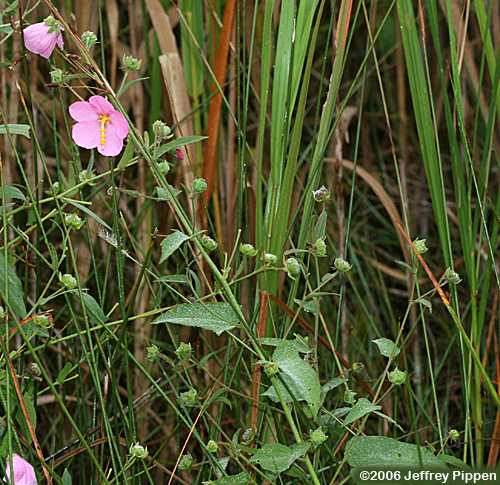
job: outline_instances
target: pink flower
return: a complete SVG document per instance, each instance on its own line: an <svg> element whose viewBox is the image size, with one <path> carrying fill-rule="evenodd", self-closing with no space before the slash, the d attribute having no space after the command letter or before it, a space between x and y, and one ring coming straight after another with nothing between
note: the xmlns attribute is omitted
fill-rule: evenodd
<svg viewBox="0 0 500 485"><path fill-rule="evenodd" d="M57 20L50 16L42 22L31 25L23 30L24 44L25 42L26 49L47 59L50 57L56 45L61 49L63 48L64 44L61 31L64 30Z"/></svg>
<svg viewBox="0 0 500 485"><path fill-rule="evenodd" d="M98 152L106 156L115 156L119 154L123 147L123 140L128 136L128 124L124 116L114 108L108 100L101 96L91 96L88 101L78 101L72 104L69 108L69 112L72 118L77 122L72 129L72 137L74 141L78 146L89 149L93 148L97 148Z"/></svg>
<svg viewBox="0 0 500 485"><path fill-rule="evenodd" d="M6 471L6 475L7 481L13 485L37 485L37 481L35 473L33 466L17 454L13 454L12 461L7 464ZM12 465L13 477L11 477L11 462Z"/></svg>

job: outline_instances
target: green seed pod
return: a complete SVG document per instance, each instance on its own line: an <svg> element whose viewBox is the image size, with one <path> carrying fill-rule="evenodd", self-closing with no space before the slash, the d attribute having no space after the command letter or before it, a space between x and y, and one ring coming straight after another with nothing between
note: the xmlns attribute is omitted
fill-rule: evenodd
<svg viewBox="0 0 500 485"><path fill-rule="evenodd" d="M199 194L203 193L207 190L208 186L207 181L203 178L197 178L193 180L192 189L194 194Z"/></svg>
<svg viewBox="0 0 500 485"><path fill-rule="evenodd" d="M285 263L285 267L289 277L293 279L300 275L301 270L301 266L299 262L296 258L291 257L287 259Z"/></svg>
<svg viewBox="0 0 500 485"><path fill-rule="evenodd" d="M159 347L153 344L152 345L147 347L147 360L153 363L157 362L159 360L160 352L161 354Z"/></svg>
<svg viewBox="0 0 500 485"><path fill-rule="evenodd" d="M180 360L189 360L191 356L192 350L191 344L189 343L181 342L175 352L177 356Z"/></svg>
<svg viewBox="0 0 500 485"><path fill-rule="evenodd" d="M321 238L320 238L315 241L315 242L312 247L311 252L317 257L321 258L326 257L327 253L327 246L325 240Z"/></svg>
<svg viewBox="0 0 500 485"><path fill-rule="evenodd" d="M158 168L160 172L162 175L166 175L169 173L170 169L170 165L167 161L163 161L158 164Z"/></svg>
<svg viewBox="0 0 500 485"><path fill-rule="evenodd" d="M461 279L459 274L455 272L452 268L447 268L444 275L449 284L458 285L461 281Z"/></svg>
<svg viewBox="0 0 500 485"><path fill-rule="evenodd" d="M74 213L70 214L65 214L64 218L66 226L67 224L71 229L79 230L84 224L84 222L77 214Z"/></svg>
<svg viewBox="0 0 500 485"><path fill-rule="evenodd" d="M192 388L187 391L180 393L179 398L179 403L184 406L189 408L198 406L198 399L197 390L193 388Z"/></svg>
<svg viewBox="0 0 500 485"><path fill-rule="evenodd" d="M153 124L152 126L153 132L157 141L161 141L168 138L172 135L171 128L161 120L156 120Z"/></svg>
<svg viewBox="0 0 500 485"><path fill-rule="evenodd" d="M51 83L56 84L60 84L64 83L67 79L67 77L63 70L59 68L56 68L50 71L50 73Z"/></svg>
<svg viewBox="0 0 500 485"><path fill-rule="evenodd" d="M323 203L329 200L330 198L330 191L324 186L322 186L318 188L319 189L313 191L313 197L315 201L319 203Z"/></svg>
<svg viewBox="0 0 500 485"><path fill-rule="evenodd" d="M388 377L389 382L396 386L401 385L405 382L407 376L406 372L400 370L396 367L392 372L389 372Z"/></svg>
<svg viewBox="0 0 500 485"><path fill-rule="evenodd" d="M458 430L454 429L450 429L448 435L450 441L455 442L460 438L460 434Z"/></svg>
<svg viewBox="0 0 500 485"><path fill-rule="evenodd" d="M266 265L273 266L277 263L277 258L274 254L270 253L264 253L263 258L263 260Z"/></svg>
<svg viewBox="0 0 500 485"><path fill-rule="evenodd" d="M178 466L178 469L181 471L189 470L192 466L194 461L192 455L188 453L182 456Z"/></svg>
<svg viewBox="0 0 500 485"><path fill-rule="evenodd" d="M311 442L315 447L319 447L322 444L328 439L328 435L324 432L321 426L314 430L310 430L309 434L309 438Z"/></svg>
<svg viewBox="0 0 500 485"><path fill-rule="evenodd" d="M137 442L132 444L129 449L129 453L132 458L143 460L143 459L147 458L148 454L148 449Z"/></svg>
<svg viewBox="0 0 500 485"><path fill-rule="evenodd" d="M241 254L248 257L254 257L256 256L258 252L253 245L248 243L245 243L240 245L239 249Z"/></svg>
<svg viewBox="0 0 500 485"><path fill-rule="evenodd" d="M67 289L71 290L77 287L77 279L70 274L66 274L62 275L63 274L59 273L59 280L62 285Z"/></svg>
<svg viewBox="0 0 500 485"><path fill-rule="evenodd" d="M208 451L208 452L212 453L212 454L217 452L218 450L218 444L213 440L209 440L206 446Z"/></svg>
<svg viewBox="0 0 500 485"><path fill-rule="evenodd" d="M136 58L131 55L127 55L125 54L122 59L122 66L123 70L128 71L137 71L141 70L142 60Z"/></svg>
<svg viewBox="0 0 500 485"><path fill-rule="evenodd" d="M211 252L218 248L218 243L213 239L207 235L203 235L201 238L201 242L204 248L209 252Z"/></svg>
<svg viewBox="0 0 500 485"><path fill-rule="evenodd" d="M347 261L340 257L337 257L334 262L334 266L339 272L346 273L350 271L351 271L352 267Z"/></svg>
<svg viewBox="0 0 500 485"><path fill-rule="evenodd" d="M85 31L81 36L81 40L88 50L92 49L92 48L97 42L97 37L95 33L91 31Z"/></svg>
<svg viewBox="0 0 500 485"><path fill-rule="evenodd" d="M422 239L416 238L413 242L414 247L417 254L423 254L427 252L428 248L426 244L426 239Z"/></svg>
<svg viewBox="0 0 500 485"><path fill-rule="evenodd" d="M354 404L356 400L356 397L355 397L357 393L351 390L347 389L344 393L344 402L346 402L348 404Z"/></svg>
<svg viewBox="0 0 500 485"><path fill-rule="evenodd" d="M264 371L268 377L271 377L277 374L279 370L278 364L274 362L267 362L263 364L264 370Z"/></svg>

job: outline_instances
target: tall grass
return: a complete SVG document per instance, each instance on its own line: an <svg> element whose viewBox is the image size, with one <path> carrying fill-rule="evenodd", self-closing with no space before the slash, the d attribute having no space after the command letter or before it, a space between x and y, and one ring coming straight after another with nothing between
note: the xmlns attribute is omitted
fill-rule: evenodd
<svg viewBox="0 0 500 485"><path fill-rule="evenodd" d="M15 452L33 464L40 483L345 483L355 465L389 464L383 458L397 449L408 465L444 463L497 467L500 449L498 318L500 280L498 266L500 197L498 152L499 88L499 6L494 2L452 2L293 0L196 1L192 0L0 1L0 142L1 208L0 295L2 310L0 390L0 460L3 468ZM105 96L130 124L125 149L115 159L77 147L71 136L70 103L94 95ZM64 26L65 46L46 60L25 50L21 30L51 14ZM99 43L89 48L80 37L86 31L96 32ZM142 59L138 70L124 67L123 54ZM157 119L169 125L172 134L160 136Z"/></svg>

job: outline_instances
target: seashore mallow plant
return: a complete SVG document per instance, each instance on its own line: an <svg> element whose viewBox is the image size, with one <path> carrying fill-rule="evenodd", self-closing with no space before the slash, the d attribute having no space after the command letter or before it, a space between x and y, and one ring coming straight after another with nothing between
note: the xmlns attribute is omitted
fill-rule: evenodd
<svg viewBox="0 0 500 485"><path fill-rule="evenodd" d="M25 125L11 124L1 112L11 160L16 159L23 183L17 184L2 171L3 248L0 275L5 373L0 376L0 398L4 411L0 431L6 477L14 483L37 483L37 479L65 483L341 483L356 466L390 465L383 457L398 454L409 466L494 463L500 451L485 445L484 433L495 437L499 397L495 394L492 361L494 326L485 323L492 310L487 296L461 307L457 294L482 285L488 295L499 286L493 256L499 229L492 215L498 202L491 193L491 160L486 156L478 180L473 167L467 176L468 192L478 198L480 210L458 204L460 231L466 268L457 272L445 207L445 182L457 183L457 166L449 180L426 172L439 230L424 222L417 227L432 234L414 239L406 157L391 168L384 158L407 148L408 136L393 137L386 89L390 79L382 60L397 54L398 75L416 78L414 55L421 56L406 28L402 44L388 31L390 24L408 26L409 1L395 0L381 16L368 2L306 0L248 2L243 9L230 0L206 7L200 2L182 0L166 13L169 2L145 1L140 24L129 9L130 27L117 31L111 7L99 10L99 27L88 25L80 37L50 1L42 2L53 16L23 29L25 50L49 60L37 73L55 94L52 113L42 121L32 116L43 103L20 88ZM383 177L395 177L397 190L390 192L362 165L362 135L365 129L383 146L384 136L364 125L365 96L385 114L391 147L369 152L384 168ZM215 163L205 164L204 134L214 121L221 124ZM419 119L417 125L426 171L432 171L432 136ZM442 373L458 371L466 396L462 407L454 405L451 383ZM347 103L356 103L357 123L353 146L347 144L349 127L343 114ZM368 89L373 75L380 85L380 100ZM478 6L477 18L485 40L485 12ZM44 140L39 131L46 121L54 140ZM367 45L353 52L362 28ZM36 169L23 163L25 153L33 153ZM478 105L474 137L483 126ZM447 364L457 347L460 366ZM363 180L377 197L358 188ZM431 6L423 13L436 22ZM475 139L473 148L480 151L483 140ZM235 40L229 36L236 15ZM16 134L30 140L16 145ZM404 100L396 107L407 116ZM131 46L119 44L130 35ZM171 29L178 23L178 39Z"/></svg>

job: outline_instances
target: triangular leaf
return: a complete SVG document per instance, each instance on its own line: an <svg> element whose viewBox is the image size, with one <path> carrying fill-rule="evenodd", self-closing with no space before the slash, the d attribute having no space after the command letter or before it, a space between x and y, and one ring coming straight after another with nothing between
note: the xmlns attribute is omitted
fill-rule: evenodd
<svg viewBox="0 0 500 485"><path fill-rule="evenodd" d="M259 464L264 469L273 473L278 474L286 470L299 458L305 455L309 448L309 444L304 442L293 445L290 447L280 444L266 444L261 448L256 451L250 460L250 462Z"/></svg>
<svg viewBox="0 0 500 485"><path fill-rule="evenodd" d="M378 338L371 341L376 344L381 354L386 357L394 359L400 352L399 347L391 340L387 338Z"/></svg>
<svg viewBox="0 0 500 485"><path fill-rule="evenodd" d="M189 239L190 237L180 231L176 230L167 236L161 243L162 255L161 253L160 263L161 263L171 256L183 243Z"/></svg>
<svg viewBox="0 0 500 485"><path fill-rule="evenodd" d="M347 415L344 421L344 425L350 424L364 416L372 412L380 410L381 406L374 404L365 398L360 398L356 403L351 409Z"/></svg>
<svg viewBox="0 0 500 485"><path fill-rule="evenodd" d="M3 252L0 252L0 294L8 309L10 309L13 315L17 320L21 320L25 317L27 312L24 301L24 295L22 285L13 267L8 259L5 259Z"/></svg>
<svg viewBox="0 0 500 485"><path fill-rule="evenodd" d="M413 444L402 443L392 438L379 436L360 436L351 439L346 446L346 457L347 461L351 467L386 467L390 466L405 467L431 466L444 467L443 463L428 450Z"/></svg>
<svg viewBox="0 0 500 485"><path fill-rule="evenodd" d="M204 303L182 304L175 307L162 314L152 322L152 324L167 323L202 328L213 331L218 335L225 331L228 331L239 325L239 318L233 309L229 304L220 302L214 303Z"/></svg>

